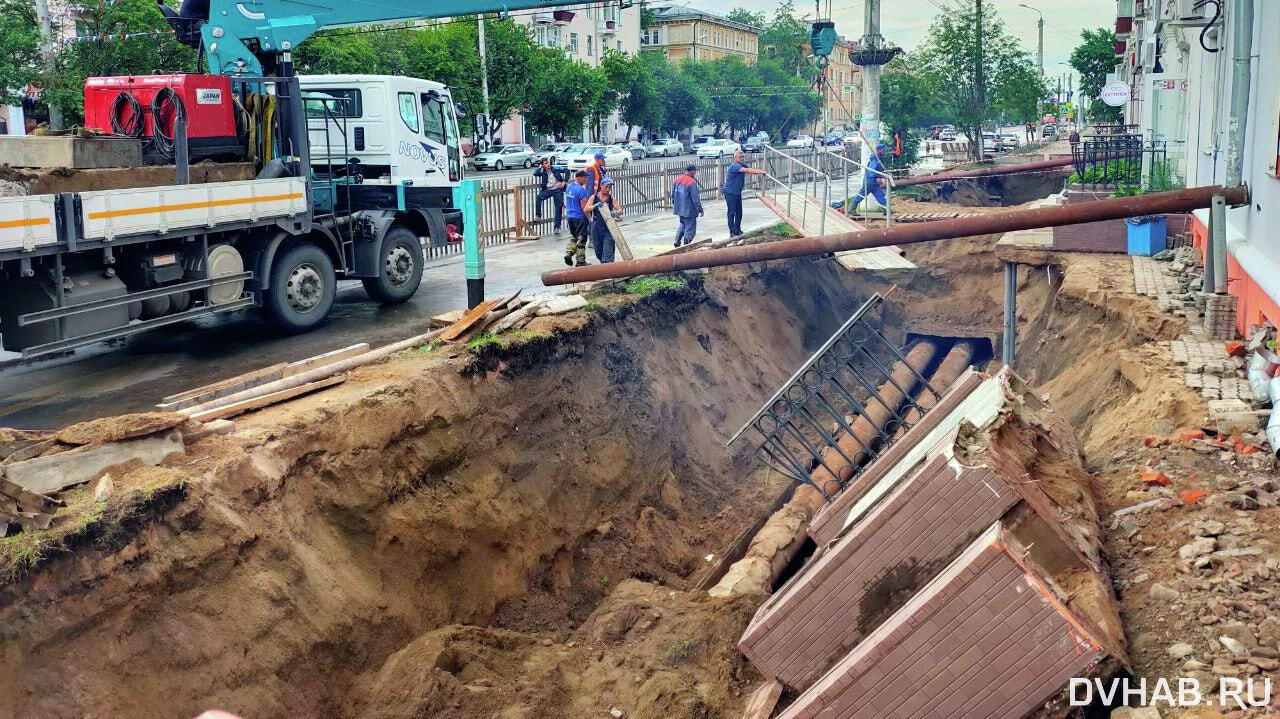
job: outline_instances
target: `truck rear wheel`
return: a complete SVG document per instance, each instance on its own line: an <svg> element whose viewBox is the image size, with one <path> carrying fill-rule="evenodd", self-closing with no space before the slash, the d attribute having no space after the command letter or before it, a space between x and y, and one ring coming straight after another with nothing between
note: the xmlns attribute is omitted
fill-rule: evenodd
<svg viewBox="0 0 1280 719"><path fill-rule="evenodd" d="M370 298L386 304L393 304L405 302L416 292L422 278L424 258L420 241L416 234L407 227L399 226L391 229L384 235L379 253L381 264L378 277L362 279L362 283Z"/></svg>
<svg viewBox="0 0 1280 719"><path fill-rule="evenodd" d="M283 333L300 333L314 329L324 321L333 305L336 289L336 277L332 261L324 251L314 244L304 243L295 245L285 250L273 261L269 286L263 299L263 308L266 318Z"/></svg>

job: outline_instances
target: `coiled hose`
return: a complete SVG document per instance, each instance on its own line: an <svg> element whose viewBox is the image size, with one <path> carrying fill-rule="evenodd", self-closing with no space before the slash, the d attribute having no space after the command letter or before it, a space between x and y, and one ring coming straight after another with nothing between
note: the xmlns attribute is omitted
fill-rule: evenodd
<svg viewBox="0 0 1280 719"><path fill-rule="evenodd" d="M153 119L153 131L151 142L158 155L166 159L173 159L175 152L175 135L165 133L164 124L161 119L166 104L171 106L171 119L170 126L175 134L179 119L185 124L187 118L184 104L180 96L171 87L164 87L159 90L152 99L151 108Z"/></svg>
<svg viewBox="0 0 1280 719"><path fill-rule="evenodd" d="M113 102L110 117L112 132L116 135L131 137L141 137L144 129L144 117L142 108L136 97L130 92L122 91L115 98ZM122 112L127 107L130 113L127 121L122 119Z"/></svg>

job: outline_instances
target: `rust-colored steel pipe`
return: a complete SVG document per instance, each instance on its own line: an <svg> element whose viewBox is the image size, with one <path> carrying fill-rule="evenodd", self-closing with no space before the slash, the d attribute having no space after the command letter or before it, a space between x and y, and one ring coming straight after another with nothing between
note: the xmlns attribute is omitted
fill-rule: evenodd
<svg viewBox="0 0 1280 719"><path fill-rule="evenodd" d="M900 224L885 228L692 252L544 272L541 277L543 284L550 286L678 271L896 245L901 245L1046 227L1069 225L1155 214L1184 212L1209 207L1214 195L1222 195L1230 207L1248 204L1249 194L1246 186L1227 188L1215 185L1182 190L1116 198L1066 205L1017 210L921 223Z"/></svg>
<svg viewBox="0 0 1280 719"><path fill-rule="evenodd" d="M893 184L895 188L908 186L941 182L952 180L984 177L1023 173L1069 166L1074 164L1074 159L1069 157L1015 164L986 166L970 170L946 172L930 175L910 176L894 180ZM1115 155L1110 157L1090 157L1090 162L1121 158L1125 155Z"/></svg>

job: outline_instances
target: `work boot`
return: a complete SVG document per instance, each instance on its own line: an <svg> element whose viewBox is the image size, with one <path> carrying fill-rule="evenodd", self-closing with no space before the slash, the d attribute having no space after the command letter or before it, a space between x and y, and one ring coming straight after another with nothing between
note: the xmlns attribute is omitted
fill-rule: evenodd
<svg viewBox="0 0 1280 719"><path fill-rule="evenodd" d="M588 266L589 263L585 260L578 260L575 264L575 266L579 267L583 267Z"/></svg>
<svg viewBox="0 0 1280 719"><path fill-rule="evenodd" d="M572 254L565 254L564 257L564 261L566 265L573 266L573 258Z"/></svg>

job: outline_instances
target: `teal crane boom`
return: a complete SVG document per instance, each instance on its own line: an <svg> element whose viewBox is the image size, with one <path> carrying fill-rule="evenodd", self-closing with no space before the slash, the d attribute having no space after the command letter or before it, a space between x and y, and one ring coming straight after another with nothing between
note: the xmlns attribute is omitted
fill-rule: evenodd
<svg viewBox="0 0 1280 719"><path fill-rule="evenodd" d="M157 0L180 41L193 47L203 47L210 71L215 74L256 76L276 73L283 63L287 68L289 53L318 31L330 28L358 26L541 8L551 9L583 3L566 0L400 0L185 0L176 11ZM631 0L617 0L621 7L631 6Z"/></svg>

